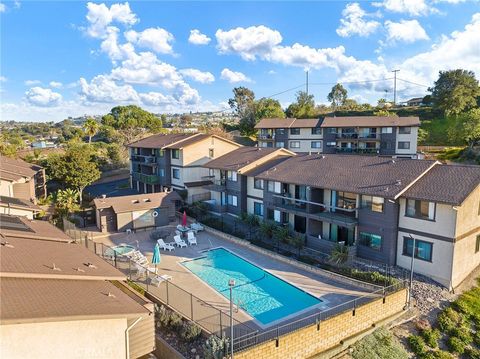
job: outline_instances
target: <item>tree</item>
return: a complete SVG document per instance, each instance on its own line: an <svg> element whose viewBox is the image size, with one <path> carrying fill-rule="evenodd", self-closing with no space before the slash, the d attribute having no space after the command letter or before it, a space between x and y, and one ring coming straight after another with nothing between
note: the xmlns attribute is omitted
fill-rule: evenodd
<svg viewBox="0 0 480 359"><path fill-rule="evenodd" d="M234 97L229 99L228 102L229 106L233 109L235 113L240 119L239 127L242 134L249 135L253 134L255 132L254 129L256 119L255 118L255 95L253 91L245 87L237 87L233 89Z"/></svg>
<svg viewBox="0 0 480 359"><path fill-rule="evenodd" d="M191 115L187 114L182 114L179 119L179 126L183 128L185 128L189 126L193 119L193 118Z"/></svg>
<svg viewBox="0 0 480 359"><path fill-rule="evenodd" d="M78 204L79 194L76 190L71 189L67 189L63 190L59 189L56 196L55 207L62 216L66 215L67 216L79 208Z"/></svg>
<svg viewBox="0 0 480 359"><path fill-rule="evenodd" d="M363 109L363 105L360 105L356 100L347 98L340 107L343 110L350 111L361 110Z"/></svg>
<svg viewBox="0 0 480 359"><path fill-rule="evenodd" d="M299 91L296 95L296 102L293 103L287 108L286 113L288 117L301 118L311 118L315 116L315 107L314 96L308 94L304 91Z"/></svg>
<svg viewBox="0 0 480 359"><path fill-rule="evenodd" d="M394 112L389 111L380 109L382 110L378 110L373 113L375 116L384 117L398 117L398 115Z"/></svg>
<svg viewBox="0 0 480 359"><path fill-rule="evenodd" d="M92 118L88 118L85 122L83 126L84 131L86 135L87 135L89 139L88 143L90 144L91 142L91 138L98 132L100 127L99 123Z"/></svg>
<svg viewBox="0 0 480 359"><path fill-rule="evenodd" d="M480 108L475 108L466 112L459 114L456 118L454 125L449 129L448 134L452 142L457 141L460 139L466 143L471 150L476 144L480 142Z"/></svg>
<svg viewBox="0 0 480 359"><path fill-rule="evenodd" d="M79 194L81 201L84 188L99 178L100 178L100 172L97 165L92 159L93 154L91 147L85 144L73 142L69 144L64 154L51 154L47 160L47 167L49 176L53 179L65 184L68 188L75 189Z"/></svg>
<svg viewBox="0 0 480 359"><path fill-rule="evenodd" d="M346 100L347 100L347 91L341 84L337 83L336 85L332 87L331 92L328 94L327 99L331 102L332 106L334 109L334 111L339 107L344 105Z"/></svg>
<svg viewBox="0 0 480 359"><path fill-rule="evenodd" d="M255 117L256 123L264 118L285 118L285 114L283 110L279 101L274 99L268 98L262 98L255 102Z"/></svg>
<svg viewBox="0 0 480 359"><path fill-rule="evenodd" d="M432 97L434 108L440 109L448 116L452 115L456 116L462 112L469 110L477 105L477 97L480 96L480 90L479 83L475 76L474 72L460 69L455 70L440 71L438 80L434 82L434 86L428 89L432 93Z"/></svg>

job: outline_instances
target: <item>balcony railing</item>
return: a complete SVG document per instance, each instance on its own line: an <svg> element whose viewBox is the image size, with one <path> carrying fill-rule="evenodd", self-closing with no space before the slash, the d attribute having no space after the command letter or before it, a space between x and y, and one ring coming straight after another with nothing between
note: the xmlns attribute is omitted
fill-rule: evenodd
<svg viewBox="0 0 480 359"><path fill-rule="evenodd" d="M358 137L360 139L379 139L379 135L376 133L360 133Z"/></svg>
<svg viewBox="0 0 480 359"><path fill-rule="evenodd" d="M210 178L208 179L212 182L209 184L207 184L202 187L204 188L212 191L223 192L226 190L226 179L218 179Z"/></svg>
<svg viewBox="0 0 480 359"><path fill-rule="evenodd" d="M132 155L131 160L133 162L137 162L143 164L155 164L156 162L156 157L154 156L133 155Z"/></svg>
<svg viewBox="0 0 480 359"><path fill-rule="evenodd" d="M132 175L133 179L147 184L159 184L160 182L160 177L156 175L149 175L136 172L133 172Z"/></svg>
<svg viewBox="0 0 480 359"><path fill-rule="evenodd" d="M336 138L345 139L357 139L359 137L358 133L337 133L336 136Z"/></svg>
<svg viewBox="0 0 480 359"><path fill-rule="evenodd" d="M263 140L274 140L275 138L275 134L259 134L258 137L258 139Z"/></svg>
<svg viewBox="0 0 480 359"><path fill-rule="evenodd" d="M370 154L377 154L379 150L380 149L374 148L348 148L336 147L336 149L335 149L337 153L351 153Z"/></svg>

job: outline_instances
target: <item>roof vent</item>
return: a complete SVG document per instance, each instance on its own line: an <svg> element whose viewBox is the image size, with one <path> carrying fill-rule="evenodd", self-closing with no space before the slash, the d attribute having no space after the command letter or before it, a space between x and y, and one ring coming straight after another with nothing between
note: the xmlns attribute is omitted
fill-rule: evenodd
<svg viewBox="0 0 480 359"><path fill-rule="evenodd" d="M132 200L131 202L132 204L136 204L139 203L139 200Z"/></svg>
<svg viewBox="0 0 480 359"><path fill-rule="evenodd" d="M9 248L14 248L14 246L8 242L6 241L1 243L0 244L3 246Z"/></svg>
<svg viewBox="0 0 480 359"><path fill-rule="evenodd" d="M58 266L57 268L54 262L53 265L52 270L57 271L61 271L61 270Z"/></svg>
<svg viewBox="0 0 480 359"><path fill-rule="evenodd" d="M116 296L110 292L108 292L107 296L110 297L115 298Z"/></svg>
<svg viewBox="0 0 480 359"><path fill-rule="evenodd" d="M101 196L103 200L104 199L106 198L106 194L102 194Z"/></svg>
<svg viewBox="0 0 480 359"><path fill-rule="evenodd" d="M327 157L324 155L322 155L321 158L324 159Z"/></svg>
<svg viewBox="0 0 480 359"><path fill-rule="evenodd" d="M142 200L144 201L142 202L151 202L151 200L147 198Z"/></svg>
<svg viewBox="0 0 480 359"><path fill-rule="evenodd" d="M89 268L95 269L98 267L92 263L88 262L84 264L85 266Z"/></svg>
<svg viewBox="0 0 480 359"><path fill-rule="evenodd" d="M389 190L389 189L387 186L384 190L384 192L388 192Z"/></svg>
<svg viewBox="0 0 480 359"><path fill-rule="evenodd" d="M395 164L396 163L394 159L392 159L391 162L393 164Z"/></svg>
<svg viewBox="0 0 480 359"><path fill-rule="evenodd" d="M402 183L402 181L401 180L397 180L396 183L396 185L400 186Z"/></svg>
<svg viewBox="0 0 480 359"><path fill-rule="evenodd" d="M75 270L78 272L86 272L84 270L79 267L78 266Z"/></svg>

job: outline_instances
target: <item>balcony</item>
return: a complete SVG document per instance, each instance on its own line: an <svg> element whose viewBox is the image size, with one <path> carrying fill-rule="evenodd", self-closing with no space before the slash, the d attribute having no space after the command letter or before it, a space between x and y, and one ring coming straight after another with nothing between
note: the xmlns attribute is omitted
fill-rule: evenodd
<svg viewBox="0 0 480 359"><path fill-rule="evenodd" d="M379 140L380 138L379 134L375 133L360 133L358 137L360 139L362 139Z"/></svg>
<svg viewBox="0 0 480 359"><path fill-rule="evenodd" d="M156 157L154 156L148 155L150 156L138 155L132 155L131 160L133 162L137 162L141 164L156 164Z"/></svg>
<svg viewBox="0 0 480 359"><path fill-rule="evenodd" d="M353 228L358 224L358 220L355 217L355 209L351 210L336 209L336 212L326 211L313 211L310 215L311 217L321 221L330 223L349 228Z"/></svg>
<svg viewBox="0 0 480 359"><path fill-rule="evenodd" d="M380 149L374 148L350 148L336 147L335 149L336 153L350 153L369 154L377 154L379 150Z"/></svg>
<svg viewBox="0 0 480 359"><path fill-rule="evenodd" d="M348 133L338 133L336 134L336 138L341 139L358 139L359 136L358 133L354 132Z"/></svg>
<svg viewBox="0 0 480 359"><path fill-rule="evenodd" d="M204 185L203 188L212 191L221 192L225 192L226 190L226 179L215 179L211 177L208 179L213 183Z"/></svg>
<svg viewBox="0 0 480 359"><path fill-rule="evenodd" d="M149 175L136 172L133 172L132 175L133 179L139 181L143 183L150 184L159 184L160 182L160 177L156 175Z"/></svg>
<svg viewBox="0 0 480 359"><path fill-rule="evenodd" d="M286 196L274 196L273 198L273 202L274 206L284 209L285 209L302 213L306 213L307 209L307 205L306 201L301 200L293 198Z"/></svg>
<svg viewBox="0 0 480 359"><path fill-rule="evenodd" d="M259 140L274 140L275 138L275 134L259 134L258 137Z"/></svg>

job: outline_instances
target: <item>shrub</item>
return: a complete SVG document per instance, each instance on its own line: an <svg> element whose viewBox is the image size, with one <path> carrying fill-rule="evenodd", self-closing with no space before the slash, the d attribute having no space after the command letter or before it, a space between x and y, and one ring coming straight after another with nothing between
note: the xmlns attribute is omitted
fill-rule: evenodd
<svg viewBox="0 0 480 359"><path fill-rule="evenodd" d="M416 335L410 335L407 339L407 340L412 351L414 353L418 356L422 356L425 352L426 348L424 340L420 336Z"/></svg>
<svg viewBox="0 0 480 359"><path fill-rule="evenodd" d="M212 334L206 341L203 347L204 355L205 359L221 359L227 355L228 345L229 341L228 338L220 338Z"/></svg>
<svg viewBox="0 0 480 359"><path fill-rule="evenodd" d="M159 305L161 306L158 306L156 312L157 318L160 323L163 327L168 327L170 322L171 311L170 311L165 307L163 305Z"/></svg>
<svg viewBox="0 0 480 359"><path fill-rule="evenodd" d="M480 359L480 350L475 348L468 348L465 350L466 356L470 359Z"/></svg>
<svg viewBox="0 0 480 359"><path fill-rule="evenodd" d="M173 330L179 330L182 326L183 322L182 317L178 314L174 312L171 312L170 316L170 320L169 325Z"/></svg>
<svg viewBox="0 0 480 359"><path fill-rule="evenodd" d="M473 338L471 332L468 327L463 326L452 329L450 332L450 335L459 339L466 345L468 345L473 342Z"/></svg>
<svg viewBox="0 0 480 359"><path fill-rule="evenodd" d="M423 359L453 359L453 358L452 354L442 350L434 350L436 351L431 351L426 354L426 355L421 358Z"/></svg>
<svg viewBox="0 0 480 359"><path fill-rule="evenodd" d="M432 348L436 348L438 345L438 341L441 336L440 330L436 329L425 329L421 331L421 335L427 345Z"/></svg>
<svg viewBox="0 0 480 359"><path fill-rule="evenodd" d="M352 346L352 351L351 355L355 359L388 358L389 359L408 359L408 354L398 341L389 331L382 327L376 330L371 334L363 338Z"/></svg>
<svg viewBox="0 0 480 359"><path fill-rule="evenodd" d="M199 326L192 322L184 322L181 327L180 334L184 340L188 342L192 342L196 340L202 333L202 329Z"/></svg>
<svg viewBox="0 0 480 359"><path fill-rule="evenodd" d="M348 259L348 247L344 245L341 245L337 244L332 250L330 257L330 261L336 264L341 264L345 263Z"/></svg>
<svg viewBox="0 0 480 359"><path fill-rule="evenodd" d="M477 326L477 330L473 337L473 341L479 348L480 346L480 331Z"/></svg>
<svg viewBox="0 0 480 359"><path fill-rule="evenodd" d="M460 314L450 307L442 311L439 315L437 319L437 322L439 327L442 332L447 333L461 324L463 320Z"/></svg>
<svg viewBox="0 0 480 359"><path fill-rule="evenodd" d="M447 345L451 352L459 354L463 354L465 350L465 344L459 338L451 336L447 341Z"/></svg>

